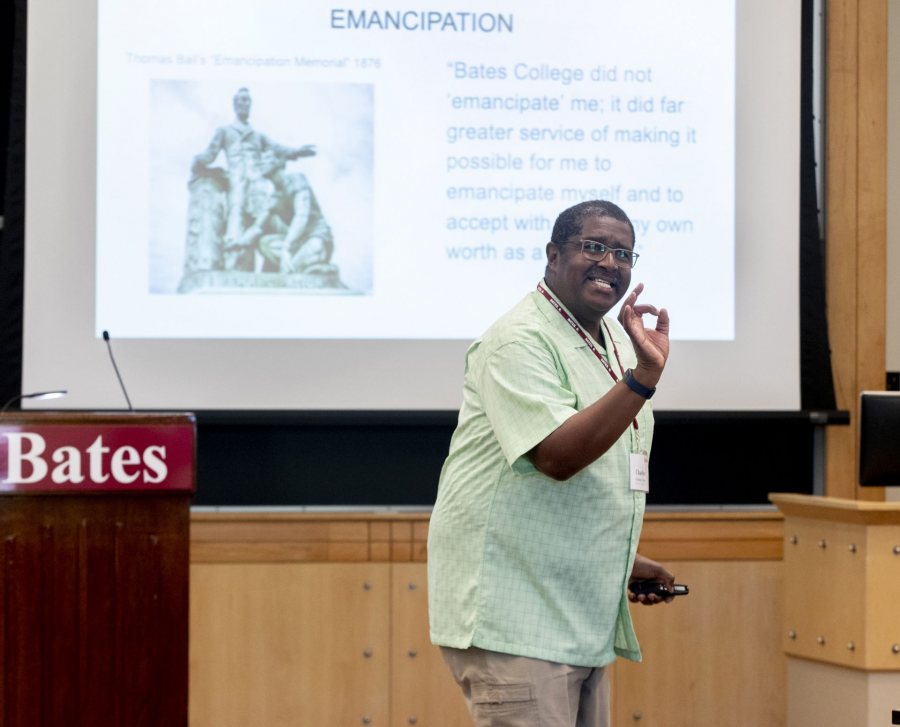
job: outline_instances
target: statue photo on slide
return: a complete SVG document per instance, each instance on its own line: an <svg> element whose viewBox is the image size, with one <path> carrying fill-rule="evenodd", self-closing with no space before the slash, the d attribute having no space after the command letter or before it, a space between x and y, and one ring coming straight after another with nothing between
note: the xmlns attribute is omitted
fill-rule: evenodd
<svg viewBox="0 0 900 727"><path fill-rule="evenodd" d="M178 292L234 288L285 288L311 290L342 289L338 268L331 263L333 248L332 233L305 174L285 171L287 162L316 155L315 145L289 147L277 143L252 127L248 121L252 102L249 90L241 87L232 99L236 118L231 124L217 128L206 150L194 157L191 168L184 272ZM212 165L223 151L228 169Z"/></svg>

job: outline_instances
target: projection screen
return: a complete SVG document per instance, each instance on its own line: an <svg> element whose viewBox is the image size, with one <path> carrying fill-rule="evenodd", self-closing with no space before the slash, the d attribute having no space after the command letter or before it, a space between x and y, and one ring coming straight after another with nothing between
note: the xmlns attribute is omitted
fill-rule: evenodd
<svg viewBox="0 0 900 727"><path fill-rule="evenodd" d="M764 0L615 3L607 1L506 2L475 8L454 1L406 6L332 5L322 1L107 0L75 4L48 0L29 5L25 326L23 392L67 387L70 395L52 406L109 409L125 405L101 335L107 330L134 407L148 409L435 410L459 407L465 347L533 287L543 273L546 243L557 212L584 199L609 198L632 217L640 259L631 280L645 283L644 300L670 309L673 351L654 403L661 409L724 410L799 409L798 303L800 3Z"/></svg>

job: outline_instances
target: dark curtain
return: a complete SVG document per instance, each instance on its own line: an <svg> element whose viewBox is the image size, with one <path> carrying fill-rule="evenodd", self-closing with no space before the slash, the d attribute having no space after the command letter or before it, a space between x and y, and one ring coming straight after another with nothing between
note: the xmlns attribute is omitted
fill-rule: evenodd
<svg viewBox="0 0 900 727"><path fill-rule="evenodd" d="M4 223L0 235L0 405L21 392L24 248L25 168L25 118L26 0L13 0L0 4L0 76L0 145L3 152L0 161L0 202Z"/></svg>
<svg viewBox="0 0 900 727"><path fill-rule="evenodd" d="M802 11L800 141L800 354L801 408L805 410L836 410L836 405L831 364L827 320L825 277L825 241L819 227L819 201L817 197L814 131L816 123L813 108L813 75L814 53L813 45L814 9L812 0L803 0Z"/></svg>

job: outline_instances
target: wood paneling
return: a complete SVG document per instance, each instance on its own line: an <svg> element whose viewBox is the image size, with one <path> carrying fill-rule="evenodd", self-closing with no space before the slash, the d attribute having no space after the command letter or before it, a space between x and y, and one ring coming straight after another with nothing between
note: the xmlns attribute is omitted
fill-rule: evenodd
<svg viewBox="0 0 900 727"><path fill-rule="evenodd" d="M231 515L195 513L191 597L191 721L192 727L246 725L332 725L383 724L425 727L469 727L464 701L438 651L428 640L425 550L429 514L377 514L297 513ZM775 511L651 512L646 516L641 551L664 561L693 590L691 595L665 607L633 609L646 659L642 665L618 664L613 668L615 709L626 725L637 710L646 715L642 723L670 727L726 724L736 705L745 710L740 724L779 727L783 724L783 663L780 639L782 519ZM334 557L336 543L354 543L362 557L358 564ZM228 547L219 547L216 538L224 538Z"/></svg>
<svg viewBox="0 0 900 727"><path fill-rule="evenodd" d="M857 320L858 330L857 361L860 389L883 389L885 385L886 289L885 263L887 246L887 60L888 23L886 0L858 0L858 65L860 81L858 85L858 183L857 188L859 256L858 268L859 286Z"/></svg>
<svg viewBox="0 0 900 727"><path fill-rule="evenodd" d="M276 563L197 563L191 567L190 720L192 727L245 727L249 725L283 726L387 724L391 654L389 621L390 577L388 564L314 563Z"/></svg>
<svg viewBox="0 0 900 727"><path fill-rule="evenodd" d="M858 670L900 670L900 655L894 649L900 642L900 621L897 617L897 604L900 600L900 507L895 503L877 503L847 499L773 495L772 499L785 515L785 553L784 557L786 616L784 648L789 655L821 661Z"/></svg>
<svg viewBox="0 0 900 727"><path fill-rule="evenodd" d="M430 643L428 627L426 565L422 563L397 563L392 568L392 622L391 727L407 727L414 724L418 727L472 727L464 699L438 649Z"/></svg>
<svg viewBox="0 0 900 727"><path fill-rule="evenodd" d="M873 727L887 723L891 708L897 705L900 683L900 629L896 605L900 599L900 508L896 503L877 503L854 500L793 495L771 495L772 499L785 514L784 594L785 604L784 650L788 657L788 727L855 725Z"/></svg>
<svg viewBox="0 0 900 727"><path fill-rule="evenodd" d="M850 410L852 427L829 427L827 433L826 468L826 493L830 496L884 500L882 488L857 488L857 447L856 420L859 392L868 389L880 390L885 387L886 215L886 182L887 119L886 100L887 36L887 0L827 0L826 89L826 269L829 332L838 408Z"/></svg>
<svg viewBox="0 0 900 727"><path fill-rule="evenodd" d="M427 513L373 515L369 513L278 513L270 512L231 514L200 512L193 515L191 535L191 559L193 563L273 562L424 562L427 536Z"/></svg>
<svg viewBox="0 0 900 727"><path fill-rule="evenodd" d="M733 512L650 512L646 514L640 549L643 554L658 560L687 559L721 560L780 559L782 552L782 537L783 525L781 515L771 510Z"/></svg>
<svg viewBox="0 0 900 727"><path fill-rule="evenodd" d="M644 657L642 664L618 660L613 669L614 724L622 726L634 724L644 727L713 727L732 724L744 727L779 727L785 723L785 658L781 649L780 633L782 628L781 565L778 561L687 561L665 561L677 581L689 584L691 593L663 606L632 606L632 612Z"/></svg>
<svg viewBox="0 0 900 727"><path fill-rule="evenodd" d="M0 726L67 725L79 727L185 725L188 701L187 643L188 639L188 495L132 496L6 495L0 511Z"/></svg>

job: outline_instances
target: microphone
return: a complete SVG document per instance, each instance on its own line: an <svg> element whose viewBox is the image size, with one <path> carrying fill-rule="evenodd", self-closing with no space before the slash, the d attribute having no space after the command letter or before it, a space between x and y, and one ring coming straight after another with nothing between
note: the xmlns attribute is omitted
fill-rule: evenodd
<svg viewBox="0 0 900 727"><path fill-rule="evenodd" d="M125 386L116 363L113 353L110 341L110 337L108 331L104 330L102 334L103 339L106 343L110 359L119 382L121 388L127 402L129 411L135 411L132 405Z"/></svg>
<svg viewBox="0 0 900 727"><path fill-rule="evenodd" d="M68 391L64 389L57 390L25 393L14 396L5 402L0 410L0 414L4 414L13 403L26 399L51 399L68 395Z"/></svg>

